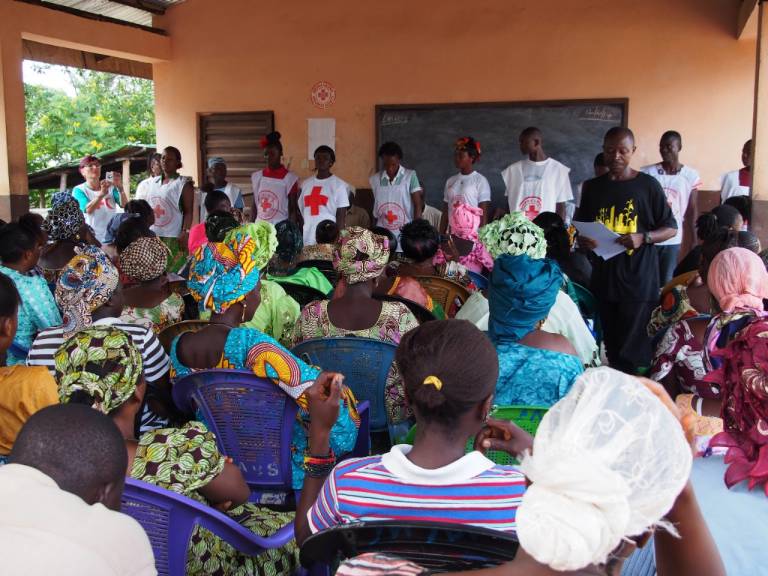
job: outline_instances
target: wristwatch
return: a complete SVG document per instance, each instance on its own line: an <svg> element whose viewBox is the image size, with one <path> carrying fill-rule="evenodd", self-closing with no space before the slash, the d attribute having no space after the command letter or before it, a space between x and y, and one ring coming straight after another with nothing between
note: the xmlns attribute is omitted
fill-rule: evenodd
<svg viewBox="0 0 768 576"><path fill-rule="evenodd" d="M649 245L653 243L652 240L650 232L644 232L643 235L644 244L648 244Z"/></svg>

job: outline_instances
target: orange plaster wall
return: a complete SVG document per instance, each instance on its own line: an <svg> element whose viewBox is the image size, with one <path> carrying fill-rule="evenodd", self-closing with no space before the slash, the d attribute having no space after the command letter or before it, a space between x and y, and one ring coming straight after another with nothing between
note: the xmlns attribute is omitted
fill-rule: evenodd
<svg viewBox="0 0 768 576"><path fill-rule="evenodd" d="M187 173L198 175L197 114L204 112L274 110L277 129L282 132L286 155L300 175L308 175L306 119L329 116L337 119L337 174L358 186L365 186L374 166L374 108L375 104L535 100L614 97L629 97L629 123L638 136L637 166L656 160L658 138L665 129L676 129L684 135L683 161L700 169L706 189L719 188L720 173L740 166L740 146L750 137L755 63L755 40L736 40L733 33L739 3L734 0L645 0L641 2L597 0L481 0L471 3L436 0L392 0L385 2L334 0L315 2L284 1L262 6L249 0L190 0L169 10L161 23L172 35L172 60L155 65L159 145L178 145L185 157ZM320 80L330 81L337 89L336 103L328 112L313 108L309 98L311 86Z"/></svg>

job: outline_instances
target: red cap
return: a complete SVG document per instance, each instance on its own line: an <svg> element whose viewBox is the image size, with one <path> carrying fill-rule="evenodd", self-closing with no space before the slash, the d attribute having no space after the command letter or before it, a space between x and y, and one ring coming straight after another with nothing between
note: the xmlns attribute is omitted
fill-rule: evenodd
<svg viewBox="0 0 768 576"><path fill-rule="evenodd" d="M93 163L102 164L99 158L93 155L87 155L80 160L79 166L81 169Z"/></svg>

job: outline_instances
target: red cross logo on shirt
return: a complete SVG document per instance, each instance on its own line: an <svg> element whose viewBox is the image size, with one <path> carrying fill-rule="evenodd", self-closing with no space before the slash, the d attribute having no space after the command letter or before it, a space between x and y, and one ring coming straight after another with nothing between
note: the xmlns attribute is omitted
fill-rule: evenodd
<svg viewBox="0 0 768 576"><path fill-rule="evenodd" d="M390 225L391 225L396 221L398 220L398 216L395 214L390 210L384 216Z"/></svg>
<svg viewBox="0 0 768 576"><path fill-rule="evenodd" d="M160 204L156 204L153 210L156 219L162 219L166 212Z"/></svg>
<svg viewBox="0 0 768 576"><path fill-rule="evenodd" d="M304 207L310 207L310 213L313 217L319 215L320 210L320 206L326 206L329 200L328 196L322 195L322 186L314 186L310 194L304 198Z"/></svg>
<svg viewBox="0 0 768 576"><path fill-rule="evenodd" d="M273 206L272 205L267 198L264 198L261 202L261 207L263 210L267 210L271 208Z"/></svg>

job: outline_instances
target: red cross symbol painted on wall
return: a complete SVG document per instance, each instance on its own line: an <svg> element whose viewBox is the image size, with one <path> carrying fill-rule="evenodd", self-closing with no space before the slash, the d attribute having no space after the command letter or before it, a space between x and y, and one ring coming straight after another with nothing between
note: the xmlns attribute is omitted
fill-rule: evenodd
<svg viewBox="0 0 768 576"><path fill-rule="evenodd" d="M310 207L310 213L313 217L319 215L320 210L320 206L326 206L329 200L328 196L322 195L322 186L314 186L310 194L304 198L304 207Z"/></svg>
<svg viewBox="0 0 768 576"><path fill-rule="evenodd" d="M395 214L390 210L385 214L385 217L389 224L391 225L396 221L398 220L398 216Z"/></svg>

